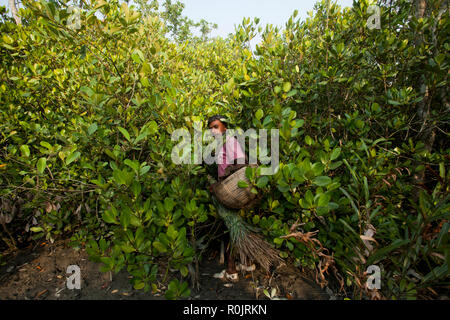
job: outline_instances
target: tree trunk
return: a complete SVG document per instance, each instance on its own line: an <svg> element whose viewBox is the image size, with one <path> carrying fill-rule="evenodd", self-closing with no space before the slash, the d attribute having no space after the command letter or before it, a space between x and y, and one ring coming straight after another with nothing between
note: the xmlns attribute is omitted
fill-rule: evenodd
<svg viewBox="0 0 450 320"><path fill-rule="evenodd" d="M435 138L435 131L433 125L429 123L430 113L430 100L429 89L426 84L425 75L423 73L416 78L415 84L416 88L423 97L422 101L418 102L416 110L420 125L419 133L417 135L417 139L423 143L427 151L431 153ZM413 177L414 186L413 195L413 200L418 201L420 190L423 190L423 186L425 182L425 168L415 173ZM420 19L425 17L427 6L426 0L414 0L413 4L414 8L414 14L417 19ZM422 30L415 35L415 44L417 48L422 47L424 40L424 35ZM415 161L413 165L418 166L421 162Z"/></svg>
<svg viewBox="0 0 450 320"><path fill-rule="evenodd" d="M16 5L15 0L8 0L9 2L9 6L13 17L17 25L19 25L21 24L21 20L18 14L18 11Z"/></svg>

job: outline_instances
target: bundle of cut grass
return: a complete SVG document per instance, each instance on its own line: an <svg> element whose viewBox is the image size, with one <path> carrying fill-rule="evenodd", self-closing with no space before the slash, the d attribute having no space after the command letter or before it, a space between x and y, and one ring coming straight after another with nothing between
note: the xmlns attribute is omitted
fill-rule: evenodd
<svg viewBox="0 0 450 320"><path fill-rule="evenodd" d="M230 233L230 238L232 245L232 250L236 250L240 258L241 264L245 265L249 265L256 261L264 270L269 271L271 266L275 266L282 261L277 250L264 240L257 232L258 230L244 221L237 211L228 209L222 205L214 196L213 200L219 214L224 221L226 226Z"/></svg>

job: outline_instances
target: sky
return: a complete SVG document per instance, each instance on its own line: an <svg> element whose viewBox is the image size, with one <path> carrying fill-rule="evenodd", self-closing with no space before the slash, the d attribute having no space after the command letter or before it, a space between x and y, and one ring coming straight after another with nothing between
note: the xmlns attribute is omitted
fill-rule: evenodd
<svg viewBox="0 0 450 320"><path fill-rule="evenodd" d="M268 23L278 26L283 27L295 10L298 9L298 18L304 20L307 16L307 12L312 10L316 0L221 0L181 0L185 5L184 15L197 22L203 19L209 22L216 23L219 27L211 32L211 37L220 36L224 38L230 33L234 33L234 27L242 22L244 17L249 17L253 20L254 16L260 18L259 25L263 26ZM352 6L353 0L332 0L332 2L336 2L343 7ZM0 5L8 7L8 0L0 0Z"/></svg>
<svg viewBox="0 0 450 320"><path fill-rule="evenodd" d="M307 11L312 11L316 0L224 0L186 0L184 14L196 22L202 19L218 24L218 29L211 31L211 37L220 36L224 38L230 33L234 33L234 26L240 24L244 17L250 17L252 21L255 16L261 19L259 25L263 26L267 23L283 27L295 10L298 10L298 18L304 20L307 16ZM341 7L352 6L353 0L338 0L337 2Z"/></svg>

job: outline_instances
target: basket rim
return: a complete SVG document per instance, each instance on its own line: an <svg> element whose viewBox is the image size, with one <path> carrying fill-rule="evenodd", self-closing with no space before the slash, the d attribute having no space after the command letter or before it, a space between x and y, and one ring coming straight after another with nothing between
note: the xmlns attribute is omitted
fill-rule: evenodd
<svg viewBox="0 0 450 320"><path fill-rule="evenodd" d="M233 176L239 172L243 170L246 170L247 167L258 167L258 165L254 164L248 164L246 165L241 168L240 168L231 174L221 181L220 182L220 183L224 183L228 180ZM248 180L246 176L245 178Z"/></svg>

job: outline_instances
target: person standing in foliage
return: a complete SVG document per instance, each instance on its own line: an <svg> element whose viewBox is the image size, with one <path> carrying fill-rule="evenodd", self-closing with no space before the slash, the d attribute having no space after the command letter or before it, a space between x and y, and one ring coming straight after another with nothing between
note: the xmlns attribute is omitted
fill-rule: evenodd
<svg viewBox="0 0 450 320"><path fill-rule="evenodd" d="M239 267L240 271L251 271L255 270L254 261L258 262L266 271L277 262L281 261L276 250L256 234L257 229L244 221L239 214L239 210L227 208L220 203L214 192L215 186L232 174L243 167L248 165L247 158L235 136L226 136L221 147L216 159L223 159L217 165L217 181L210 176L209 177L212 183L209 189L212 194L212 199L219 215L224 221L226 226L229 231L229 244L227 247L227 268L220 273L215 275L216 277L234 281L238 281L238 269L235 262L237 252L240 258L241 263ZM213 136L223 136L226 132L228 124L226 117L220 115L216 115L209 118L207 125Z"/></svg>

